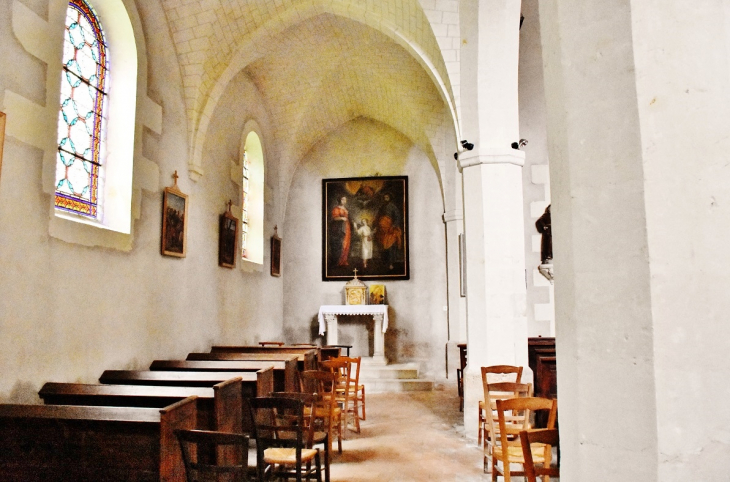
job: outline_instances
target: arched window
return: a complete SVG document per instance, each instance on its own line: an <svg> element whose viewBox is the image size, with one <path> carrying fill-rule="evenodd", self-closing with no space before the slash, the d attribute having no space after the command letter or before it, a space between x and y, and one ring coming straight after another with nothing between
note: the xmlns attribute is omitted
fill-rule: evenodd
<svg viewBox="0 0 730 482"><path fill-rule="evenodd" d="M250 168L248 156L244 149L242 164L243 175L242 182L242 205L241 228L241 248L242 258L246 258L247 256L249 221L250 183Z"/></svg>
<svg viewBox="0 0 730 482"><path fill-rule="evenodd" d="M264 193L265 189L264 176L264 163L263 150L259 136L251 128L251 123L243 136L242 148L241 173L242 209L241 216L241 255L242 259L258 264L263 264L264 256Z"/></svg>
<svg viewBox="0 0 730 482"><path fill-rule="evenodd" d="M99 193L104 191L100 185L103 181L102 171L104 167L109 79L108 57L109 53L101 25L95 12L85 0L71 0L67 9L62 73L61 102L58 125L58 150L56 167L55 204L57 209L96 219L100 218L101 199Z"/></svg>

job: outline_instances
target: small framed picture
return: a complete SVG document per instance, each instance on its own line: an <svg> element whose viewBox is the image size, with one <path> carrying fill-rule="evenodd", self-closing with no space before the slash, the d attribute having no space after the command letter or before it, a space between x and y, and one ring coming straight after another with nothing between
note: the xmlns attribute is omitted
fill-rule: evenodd
<svg viewBox="0 0 730 482"><path fill-rule="evenodd" d="M386 298L385 285L381 284L369 284L369 304L374 305L381 305L386 304Z"/></svg>
<svg viewBox="0 0 730 482"><path fill-rule="evenodd" d="M163 194L162 224L161 243L161 254L166 256L181 257L186 257L186 234L187 228L188 196L178 190L176 181L175 186L165 188Z"/></svg>
<svg viewBox="0 0 730 482"><path fill-rule="evenodd" d="M275 230L275 234L271 238L271 276L277 277L281 276L281 239L276 233L276 227Z"/></svg>
<svg viewBox="0 0 730 482"><path fill-rule="evenodd" d="M229 201L227 211L220 215L219 230L219 266L227 268L234 268L236 264L237 242L239 230L238 220L231 212L231 202Z"/></svg>

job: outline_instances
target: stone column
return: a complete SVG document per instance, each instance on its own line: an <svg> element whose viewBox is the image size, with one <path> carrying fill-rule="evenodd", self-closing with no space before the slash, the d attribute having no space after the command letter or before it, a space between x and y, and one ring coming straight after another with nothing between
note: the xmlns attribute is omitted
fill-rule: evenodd
<svg viewBox="0 0 730 482"><path fill-rule="evenodd" d="M373 315L374 323L373 331L374 345L373 364L380 365L386 365L386 360L384 354L384 342L383 325L384 315L380 313Z"/></svg>
<svg viewBox="0 0 730 482"><path fill-rule="evenodd" d="M338 323L336 314L329 314L325 313L324 316L326 324L327 336L327 345L338 345Z"/></svg>
<svg viewBox="0 0 730 482"><path fill-rule="evenodd" d="M456 369L460 367L459 350L457 344L466 342L466 299L461 294L460 237L463 233L463 214L462 209L446 211L443 216L445 225L447 245L447 279L448 291L447 295L448 311L448 330L449 338L447 344L447 378L456 380Z"/></svg>
<svg viewBox="0 0 730 482"><path fill-rule="evenodd" d="M526 365L527 335L525 309L525 271L522 172L524 153L511 147L512 142L519 142L518 98L517 93L519 39L520 2L512 0L463 0L460 8L462 25L461 74L462 136L475 148L459 153L459 166L463 174L464 232L466 239L467 281L467 349L468 363L464 378L465 397L464 416L466 436L477 439L477 405L483 394L479 367L497 364Z"/></svg>
<svg viewBox="0 0 730 482"><path fill-rule="evenodd" d="M637 78L633 40L637 19L633 17L629 1L584 0L576 1L546 0L540 2L546 92L552 202L552 228L556 278L555 289L557 361L561 439L561 475L567 480L625 480L666 481L657 475L657 419L655 394L651 278L647 227L645 181L640 111L637 102ZM653 54L672 56L659 45ZM677 195L674 189L664 192L665 200ZM672 395L685 392L683 388L675 385ZM683 480L712 480L690 475ZM690 402L683 411L694 411Z"/></svg>

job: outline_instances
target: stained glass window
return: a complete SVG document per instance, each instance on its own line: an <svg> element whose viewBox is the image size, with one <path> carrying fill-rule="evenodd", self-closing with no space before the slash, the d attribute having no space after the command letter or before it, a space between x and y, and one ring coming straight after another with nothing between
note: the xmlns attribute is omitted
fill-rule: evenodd
<svg viewBox="0 0 730 482"><path fill-rule="evenodd" d="M242 254L243 259L247 257L247 247L249 222L249 203L250 169L248 157L244 150L242 165L243 163L243 176L242 199L242 217L241 230L242 236L241 240Z"/></svg>
<svg viewBox="0 0 730 482"><path fill-rule="evenodd" d="M93 9L83 0L71 0L67 10L62 72L60 108L58 126L58 148L56 172L55 205L58 209L94 218L98 218L99 198L99 177L103 162L107 117L106 108L109 82L108 51L101 25Z"/></svg>

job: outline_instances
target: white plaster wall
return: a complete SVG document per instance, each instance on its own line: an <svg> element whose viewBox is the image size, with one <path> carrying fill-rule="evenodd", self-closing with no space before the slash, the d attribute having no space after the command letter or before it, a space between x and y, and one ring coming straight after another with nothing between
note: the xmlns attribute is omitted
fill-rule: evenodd
<svg viewBox="0 0 730 482"><path fill-rule="evenodd" d="M323 282L321 277L322 215L321 181L325 178L354 177L381 175L407 175L409 182L409 215L411 279L407 281L384 281L391 309L389 330L386 334L386 356L390 362L421 361L425 375L444 377L444 353L448 332L445 310L446 294L445 233L442 217L443 207L437 176L426 155L415 147L408 139L384 124L360 117L344 125L319 142L300 163L289 191L283 247L285 290L284 319L287 340L291 342L305 342L317 335L316 315L321 304L344 304L344 282ZM340 343L362 341L363 327L340 325Z"/></svg>
<svg viewBox="0 0 730 482"><path fill-rule="evenodd" d="M523 182L525 234L527 321L528 336L554 336L554 307L551 298L552 285L536 270L540 262L540 236L535 227L535 223L550 202L550 186L548 157L545 100L539 18L538 0L522 0L522 12L525 18L520 33L519 74L520 137L528 140L528 145L522 148L525 152L525 164L523 168Z"/></svg>
<svg viewBox="0 0 730 482"><path fill-rule="evenodd" d="M730 298L727 294L730 281L728 241L730 237L730 172L728 166L730 111L730 3L720 0L688 4L681 2L631 2L633 44L641 131L649 256L651 271L659 468L658 481L725 480L730 472L730 428L730 386L725 382L730 374L730 362L727 355L730 333L727 316L730 311Z"/></svg>
<svg viewBox="0 0 730 482"><path fill-rule="evenodd" d="M180 72L162 9L157 0L137 1L148 49L148 95L163 107L161 135L146 129L142 138L144 155L159 166L160 178L156 191L142 191L140 219L135 221L133 246L130 252L80 246L49 237L48 196L40 189L43 152L8 135L6 139L0 186L0 286L0 366L5 375L0 383L0 401L37 401L36 392L45 381L94 382L104 369L145 367L155 358L180 357L191 351L208 349L211 343L249 342L281 332L281 281L264 275L232 271L217 267L217 222L226 200L236 194L228 173L230 162L223 156L237 151L241 133L226 119L216 122L204 155L208 175L197 185L182 175L179 187L190 196L187 258L179 259L159 255L162 188L171 184L174 169L184 175L188 161L187 136ZM42 105L45 101L46 65L25 52L11 33L11 1L0 1L0 92L10 90ZM248 101L245 107L230 101L240 117L259 116L258 123L266 125L261 106L248 85L230 94ZM39 0L28 4L39 15L47 14L47 3ZM55 137L55 120L47 135Z"/></svg>

